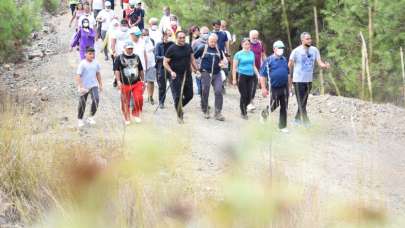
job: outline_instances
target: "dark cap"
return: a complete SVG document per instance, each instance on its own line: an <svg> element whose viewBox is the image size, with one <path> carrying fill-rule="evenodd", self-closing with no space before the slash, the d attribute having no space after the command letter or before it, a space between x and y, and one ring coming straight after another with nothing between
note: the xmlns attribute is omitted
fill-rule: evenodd
<svg viewBox="0 0 405 228"><path fill-rule="evenodd" d="M212 23L212 25L220 25L221 24L220 20L214 20Z"/></svg>
<svg viewBox="0 0 405 228"><path fill-rule="evenodd" d="M95 50L93 47L87 47L86 49L86 53L93 52L94 54Z"/></svg>

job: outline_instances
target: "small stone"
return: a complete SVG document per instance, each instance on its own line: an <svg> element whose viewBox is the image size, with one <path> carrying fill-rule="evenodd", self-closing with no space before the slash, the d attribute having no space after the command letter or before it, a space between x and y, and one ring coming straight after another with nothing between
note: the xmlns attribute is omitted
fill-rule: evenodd
<svg viewBox="0 0 405 228"><path fill-rule="evenodd" d="M7 64L3 65L3 68L8 71L12 69L10 68L12 68L10 64Z"/></svg>
<svg viewBox="0 0 405 228"><path fill-rule="evenodd" d="M33 51L28 54L28 59L32 60L33 58L35 61L35 58L42 58L44 55L42 51L40 50L35 50Z"/></svg>
<svg viewBox="0 0 405 228"><path fill-rule="evenodd" d="M333 108L329 111L332 113L336 113L338 109L337 108Z"/></svg>
<svg viewBox="0 0 405 228"><path fill-rule="evenodd" d="M41 96L41 101L44 102L49 101L49 100L48 96L44 95Z"/></svg>

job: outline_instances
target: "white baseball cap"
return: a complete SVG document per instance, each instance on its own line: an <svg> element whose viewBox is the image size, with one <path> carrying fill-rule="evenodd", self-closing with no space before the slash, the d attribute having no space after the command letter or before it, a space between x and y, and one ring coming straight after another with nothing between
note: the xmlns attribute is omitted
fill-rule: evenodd
<svg viewBox="0 0 405 228"><path fill-rule="evenodd" d="M108 7L106 6L111 6L111 2L109 1L105 1L105 6Z"/></svg>

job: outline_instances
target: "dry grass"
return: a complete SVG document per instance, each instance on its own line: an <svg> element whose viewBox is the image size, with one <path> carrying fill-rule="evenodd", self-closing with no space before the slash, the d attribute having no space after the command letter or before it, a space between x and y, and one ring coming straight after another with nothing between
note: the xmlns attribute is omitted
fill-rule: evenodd
<svg viewBox="0 0 405 228"><path fill-rule="evenodd" d="M108 148L98 148L97 154L87 145L78 145L73 142L61 145L50 140L41 139L32 134L31 127L35 124L23 110L4 104L0 111L0 180L1 186L0 190L6 209L0 211L8 211L9 222L21 223L36 227L188 227L380 227L384 227L387 222L387 215L383 210L363 206L362 202L338 205L331 216L321 213L325 204L320 203L319 189L315 186L307 187L289 182L288 178L283 175L283 168L270 158L280 152L294 154L295 147L284 148L276 133L268 130L270 126L254 126L248 134L248 139L222 152L226 158L226 168L221 175L213 178L217 180L215 186L205 186L206 179L198 177L184 162L190 148L186 140L178 141L179 135L160 135L157 130L137 129L142 135L128 130L122 149L125 153L113 161L100 157L100 153L107 155L115 152ZM270 151L263 152L260 148L267 147L269 138L274 139ZM299 142L306 139L295 139L298 148L303 149ZM207 187L214 189L214 193L207 191ZM256 170L251 172L252 166ZM192 167L194 161L190 161Z"/></svg>

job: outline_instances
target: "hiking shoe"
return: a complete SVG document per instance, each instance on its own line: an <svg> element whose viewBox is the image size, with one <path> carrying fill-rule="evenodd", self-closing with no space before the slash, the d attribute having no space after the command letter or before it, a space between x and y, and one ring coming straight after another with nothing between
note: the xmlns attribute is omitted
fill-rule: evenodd
<svg viewBox="0 0 405 228"><path fill-rule="evenodd" d="M252 104L249 104L247 107L247 111L250 112L255 112L253 111L257 108Z"/></svg>
<svg viewBox="0 0 405 228"><path fill-rule="evenodd" d="M134 117L134 122L138 124L142 122L141 118L139 117Z"/></svg>
<svg viewBox="0 0 405 228"><path fill-rule="evenodd" d="M151 95L148 99L148 102L152 105L154 105L154 100L152 96Z"/></svg>
<svg viewBox="0 0 405 228"><path fill-rule="evenodd" d="M81 128L85 126L85 122L81 119L79 119L78 122L78 128Z"/></svg>
<svg viewBox="0 0 405 228"><path fill-rule="evenodd" d="M215 119L219 121L225 121L225 117L220 113L216 113L215 115Z"/></svg>
<svg viewBox="0 0 405 228"><path fill-rule="evenodd" d="M248 120L248 118L247 114L241 114L241 118L245 120Z"/></svg>
<svg viewBox="0 0 405 228"><path fill-rule="evenodd" d="M293 124L293 125L297 126L301 126L302 125L302 121L298 119L294 119Z"/></svg>
<svg viewBox="0 0 405 228"><path fill-rule="evenodd" d="M88 117L87 119L87 123L89 123L91 125L95 125L96 123L95 119L93 118L95 117Z"/></svg>
<svg viewBox="0 0 405 228"><path fill-rule="evenodd" d="M205 112L203 112L203 115L205 119L210 119L210 115L209 110Z"/></svg>
<svg viewBox="0 0 405 228"><path fill-rule="evenodd" d="M289 130L287 128L283 128L279 130L281 131L279 132L285 133L289 133Z"/></svg>

